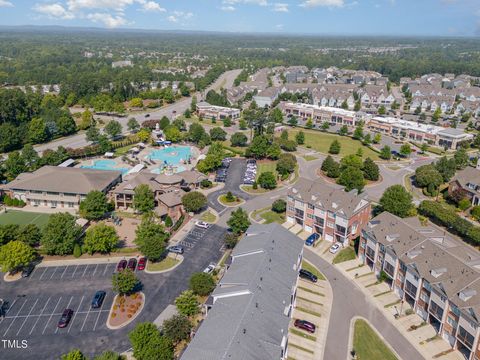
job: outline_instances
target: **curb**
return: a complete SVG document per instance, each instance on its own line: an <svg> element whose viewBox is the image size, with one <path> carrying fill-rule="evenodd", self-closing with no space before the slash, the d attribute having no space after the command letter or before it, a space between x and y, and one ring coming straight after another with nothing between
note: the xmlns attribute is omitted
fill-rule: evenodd
<svg viewBox="0 0 480 360"><path fill-rule="evenodd" d="M14 282L20 280L22 278L21 273L22 272L18 272L16 275L12 276L9 276L9 272L5 273L3 278L4 282Z"/></svg>
<svg viewBox="0 0 480 360"><path fill-rule="evenodd" d="M114 300L112 303L106 323L107 328L111 329L112 330L117 330L122 328L126 326L132 322L132 321L138 317L138 316L142 311L144 307L146 300L145 294L143 292L139 292L143 299L142 300L142 304L134 316L129 319L124 323L120 325L117 326L113 326L109 324L109 320L115 304L116 300L119 295L114 296Z"/></svg>
<svg viewBox="0 0 480 360"><path fill-rule="evenodd" d="M52 260L43 261L36 266L38 267L52 267L56 266L75 265L83 265L98 264L115 263L119 261L128 257L137 257L141 253L137 252L139 253L125 254L124 256L120 256L104 258L79 259Z"/></svg>
<svg viewBox="0 0 480 360"><path fill-rule="evenodd" d="M181 264L183 264L182 263L184 259L183 255L177 254L179 262L172 267L164 270L154 271L147 270L148 263L148 259L147 261L147 265L144 270L145 273L150 274L159 274L168 272L173 270Z"/></svg>
<svg viewBox="0 0 480 360"><path fill-rule="evenodd" d="M229 205L221 201L220 202L220 197L226 194L222 194L217 197L217 202L223 206L227 208L234 208L242 205L245 204L246 201L243 199L239 197L238 197L241 201L240 203L233 205Z"/></svg>

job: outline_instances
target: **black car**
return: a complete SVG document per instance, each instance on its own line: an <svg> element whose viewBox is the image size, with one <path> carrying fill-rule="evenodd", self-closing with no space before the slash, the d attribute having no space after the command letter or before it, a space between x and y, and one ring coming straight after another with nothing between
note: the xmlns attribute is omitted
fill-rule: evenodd
<svg viewBox="0 0 480 360"><path fill-rule="evenodd" d="M94 308L100 308L102 305L106 295L106 292L104 291L97 291L94 296L92 300L91 307Z"/></svg>
<svg viewBox="0 0 480 360"><path fill-rule="evenodd" d="M304 279L306 279L312 282L316 283L318 279L317 280L317 276L316 276L312 273L311 272L304 269L301 269L299 272L299 276Z"/></svg>
<svg viewBox="0 0 480 360"><path fill-rule="evenodd" d="M62 314L57 326L60 328L65 328L69 323L71 319L73 314L73 310L71 309L65 309Z"/></svg>
<svg viewBox="0 0 480 360"><path fill-rule="evenodd" d="M28 265L27 267L23 269L21 276L24 278L29 277L31 273L32 273L34 269L34 265Z"/></svg>

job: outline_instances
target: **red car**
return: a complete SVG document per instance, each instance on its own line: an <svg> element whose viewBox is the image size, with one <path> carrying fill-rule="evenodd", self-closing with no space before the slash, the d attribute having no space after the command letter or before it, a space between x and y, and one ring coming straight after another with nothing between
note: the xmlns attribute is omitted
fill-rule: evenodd
<svg viewBox="0 0 480 360"><path fill-rule="evenodd" d="M124 270L127 266L127 261L125 260L121 260L117 265L117 269L116 267L117 272L120 272Z"/></svg>
<svg viewBox="0 0 480 360"><path fill-rule="evenodd" d="M312 323L308 321L304 320L296 319L298 320L295 320L294 326L298 328L306 331L310 333L314 333L316 329L316 326Z"/></svg>
<svg viewBox="0 0 480 360"><path fill-rule="evenodd" d="M139 259L137 269L138 270L140 271L145 269L146 265L146 259L147 258L143 257Z"/></svg>
<svg viewBox="0 0 480 360"><path fill-rule="evenodd" d="M137 263L137 260L134 258L130 258L128 261L127 267L132 271L135 271Z"/></svg>
<svg viewBox="0 0 480 360"><path fill-rule="evenodd" d="M65 328L69 323L73 314L73 310L71 309L65 309L58 323L58 327L61 328Z"/></svg>

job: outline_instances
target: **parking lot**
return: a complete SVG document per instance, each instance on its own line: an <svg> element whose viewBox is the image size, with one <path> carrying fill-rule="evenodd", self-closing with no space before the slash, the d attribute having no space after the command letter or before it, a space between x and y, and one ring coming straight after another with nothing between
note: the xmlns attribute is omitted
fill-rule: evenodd
<svg viewBox="0 0 480 360"><path fill-rule="evenodd" d="M74 265L65 266L47 267L36 267L30 276L24 281L34 281L32 282L63 280L78 279L101 278L105 277L110 278L115 271L116 263L108 263L104 264Z"/></svg>
<svg viewBox="0 0 480 360"><path fill-rule="evenodd" d="M196 227L192 228L192 230L177 244L183 246L186 254L185 256L188 256L188 253L192 251L197 243L200 241L208 234L208 236L214 238L223 239L224 235L226 231L225 229L215 225L212 225L207 229ZM219 246L219 251L224 252L224 246L223 241L220 241L217 246Z"/></svg>

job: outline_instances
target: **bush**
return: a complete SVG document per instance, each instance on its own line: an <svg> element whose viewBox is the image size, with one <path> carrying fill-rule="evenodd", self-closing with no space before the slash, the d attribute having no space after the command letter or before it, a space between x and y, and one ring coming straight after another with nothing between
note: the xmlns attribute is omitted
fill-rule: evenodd
<svg viewBox="0 0 480 360"><path fill-rule="evenodd" d="M284 213L286 210L286 201L282 199L277 199L279 200L274 201L272 205L272 211L279 213Z"/></svg>
<svg viewBox="0 0 480 360"><path fill-rule="evenodd" d="M11 196L5 195L4 196L2 200L3 202L6 206L15 207L23 207L27 204L25 202L20 199L14 198L9 197Z"/></svg>
<svg viewBox="0 0 480 360"><path fill-rule="evenodd" d="M165 225L168 229L169 228L173 225L173 222L170 216L167 216L165 220Z"/></svg>
<svg viewBox="0 0 480 360"><path fill-rule="evenodd" d="M226 195L225 196L225 200L228 202L234 202L236 201L236 197L233 195L231 191L228 191Z"/></svg>
<svg viewBox="0 0 480 360"><path fill-rule="evenodd" d="M81 248L79 244L75 244L74 247L73 251L73 255L75 258L79 258L82 254L82 252Z"/></svg>
<svg viewBox="0 0 480 360"><path fill-rule="evenodd" d="M331 144L328 152L330 153L328 154L339 154L341 149L341 145L338 140L334 140Z"/></svg>
<svg viewBox="0 0 480 360"><path fill-rule="evenodd" d="M267 189L275 189L277 185L275 175L271 172L265 172L261 173L258 179L258 182L262 188Z"/></svg>
<svg viewBox="0 0 480 360"><path fill-rule="evenodd" d="M257 190L258 188L258 184L255 180L252 185L252 189Z"/></svg>
<svg viewBox="0 0 480 360"><path fill-rule="evenodd" d="M233 249L237 243L238 241L238 236L232 233L226 233L224 238L225 246L229 249Z"/></svg>
<svg viewBox="0 0 480 360"><path fill-rule="evenodd" d="M471 205L471 203L469 199L468 198L464 198L458 202L458 208L463 211L467 210Z"/></svg>
<svg viewBox="0 0 480 360"><path fill-rule="evenodd" d="M182 203L184 207L187 212L197 212L203 208L204 208L207 203L207 200L205 196L201 193L197 191L193 191L189 193L188 193L182 197Z"/></svg>
<svg viewBox="0 0 480 360"><path fill-rule="evenodd" d="M201 189L202 188L207 188L207 189L212 187L212 182L210 180L206 179L205 179L200 182Z"/></svg>
<svg viewBox="0 0 480 360"><path fill-rule="evenodd" d="M277 162L276 167L277 172L283 177L281 178L285 178L289 175L294 172L297 162L296 158L293 154L289 154L285 153L281 154Z"/></svg>
<svg viewBox="0 0 480 360"><path fill-rule="evenodd" d="M191 276L189 284L189 288L196 294L201 296L205 296L211 293L215 287L215 282L211 274L200 272L199 273L195 273Z"/></svg>
<svg viewBox="0 0 480 360"><path fill-rule="evenodd" d="M471 210L471 214L472 216L475 220L480 221L480 206L474 206Z"/></svg>

